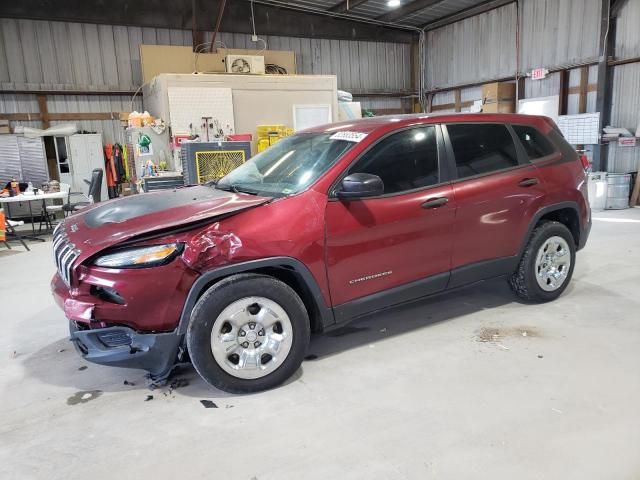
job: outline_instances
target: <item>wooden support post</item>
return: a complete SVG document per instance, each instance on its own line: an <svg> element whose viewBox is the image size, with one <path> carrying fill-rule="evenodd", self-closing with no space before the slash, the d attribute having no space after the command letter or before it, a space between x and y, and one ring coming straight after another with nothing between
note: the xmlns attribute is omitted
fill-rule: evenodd
<svg viewBox="0 0 640 480"><path fill-rule="evenodd" d="M454 92L455 104L455 110L456 112L460 112L461 110L461 91L460 89L456 89Z"/></svg>
<svg viewBox="0 0 640 480"><path fill-rule="evenodd" d="M517 112L519 100L524 99L525 97L526 77L522 76L521 76L517 78L517 94L516 103L515 107Z"/></svg>
<svg viewBox="0 0 640 480"><path fill-rule="evenodd" d="M50 126L50 118L47 105L47 99L46 95L37 95L37 100L39 109L40 119L42 123L42 128L47 130Z"/></svg>
<svg viewBox="0 0 640 480"><path fill-rule="evenodd" d="M588 84L589 66L583 66L580 70L579 98L578 103L578 114L586 113L586 109L588 88Z"/></svg>
<svg viewBox="0 0 640 480"><path fill-rule="evenodd" d="M559 115L567 115L568 104L569 76L569 70L561 70L559 73L560 82L559 101Z"/></svg>
<svg viewBox="0 0 640 480"><path fill-rule="evenodd" d="M629 206L633 208L634 207L638 205L638 201L640 196L640 173L639 171L636 175L636 180L635 178L634 186L631 197Z"/></svg>
<svg viewBox="0 0 640 480"><path fill-rule="evenodd" d="M431 113L433 110L433 102L434 94L428 94L427 97L427 105L425 106L425 110L427 113Z"/></svg>

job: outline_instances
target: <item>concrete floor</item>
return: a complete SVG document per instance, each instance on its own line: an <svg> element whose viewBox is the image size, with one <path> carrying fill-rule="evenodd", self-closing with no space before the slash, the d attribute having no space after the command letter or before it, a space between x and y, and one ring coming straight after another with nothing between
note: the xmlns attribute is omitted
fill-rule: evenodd
<svg viewBox="0 0 640 480"><path fill-rule="evenodd" d="M573 283L557 302L533 307L517 303L503 281L494 281L365 319L331 336L314 338L309 352L318 358L306 360L295 378L283 387L256 395L232 396L207 387L190 368L178 373L179 384L154 391L147 390L142 372L96 366L81 361L67 340L67 322L49 296L48 283L53 271L48 244L32 244L33 252L8 253L0 246L0 299L3 333L0 339L0 479L109 479L151 474L153 478L262 479L553 479L639 479L640 472L640 209L596 213L588 248L579 253ZM202 399L212 400L218 408L203 408ZM86 392L94 392L83 402L77 402Z"/></svg>

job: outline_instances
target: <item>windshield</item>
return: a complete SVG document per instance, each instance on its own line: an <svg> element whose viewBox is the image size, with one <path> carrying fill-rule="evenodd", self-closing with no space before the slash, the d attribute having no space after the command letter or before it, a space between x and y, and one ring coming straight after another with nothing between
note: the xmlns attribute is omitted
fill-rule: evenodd
<svg viewBox="0 0 640 480"><path fill-rule="evenodd" d="M224 177L216 184L216 188L267 196L284 196L297 193L305 189L314 182L347 151L356 143L330 138L333 133L306 133L286 137L240 166Z"/></svg>

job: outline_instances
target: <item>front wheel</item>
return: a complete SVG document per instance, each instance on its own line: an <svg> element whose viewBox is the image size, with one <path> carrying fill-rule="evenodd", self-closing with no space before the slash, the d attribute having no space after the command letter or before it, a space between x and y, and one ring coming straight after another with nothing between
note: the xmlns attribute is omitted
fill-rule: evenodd
<svg viewBox="0 0 640 480"><path fill-rule="evenodd" d="M567 287L571 279L575 263L576 249L575 242L571 233L565 225L554 221L549 221L541 224L534 229L521 259L517 270L511 278L510 283L513 291L524 300L534 302L547 302L558 298Z"/></svg>
<svg viewBox="0 0 640 480"><path fill-rule="evenodd" d="M195 369L206 382L222 390L233 393L247 393L273 388L286 380L300 367L309 343L310 331L308 314L303 303L295 291L283 282L265 275L242 274L230 277L212 286L198 301L192 313L186 336L188 350Z"/></svg>

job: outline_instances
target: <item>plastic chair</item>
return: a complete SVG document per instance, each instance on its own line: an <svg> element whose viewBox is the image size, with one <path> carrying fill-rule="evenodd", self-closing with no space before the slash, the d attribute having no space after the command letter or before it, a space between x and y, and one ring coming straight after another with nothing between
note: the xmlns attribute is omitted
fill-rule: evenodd
<svg viewBox="0 0 640 480"><path fill-rule="evenodd" d="M63 212L63 216L66 216L66 212L63 211L64 204L60 203L62 204L46 205L46 209L42 211L40 217L39 232L41 231L43 222L44 221L45 225L48 230L52 231L54 226L54 221L56 217L57 212ZM66 193L67 193L67 203L69 200L69 193L71 188L69 184L60 183L60 191Z"/></svg>

